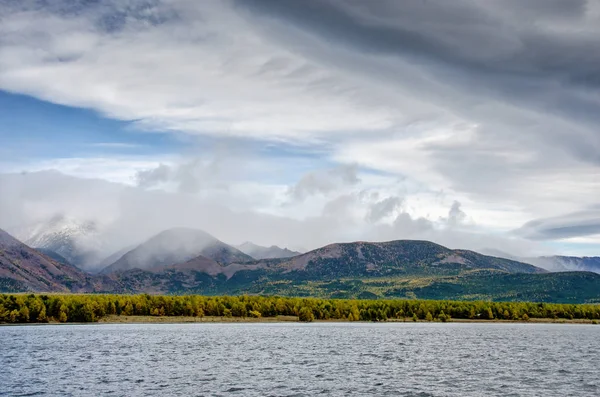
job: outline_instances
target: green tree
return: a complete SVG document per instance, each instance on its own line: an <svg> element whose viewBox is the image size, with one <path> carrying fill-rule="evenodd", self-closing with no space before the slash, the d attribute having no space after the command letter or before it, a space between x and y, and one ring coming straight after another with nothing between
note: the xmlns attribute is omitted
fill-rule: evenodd
<svg viewBox="0 0 600 397"><path fill-rule="evenodd" d="M260 312L255 310L252 310L248 313L250 317L255 318L261 318L262 316Z"/></svg>
<svg viewBox="0 0 600 397"><path fill-rule="evenodd" d="M30 314L29 310L27 306L22 306L19 311L19 321L22 322L29 322L30 318Z"/></svg>
<svg viewBox="0 0 600 397"><path fill-rule="evenodd" d="M314 321L315 318L313 313L311 309L307 307L302 307L299 312L298 317L299 317L299 321L306 322L310 322Z"/></svg>
<svg viewBox="0 0 600 397"><path fill-rule="evenodd" d="M450 316L446 315L442 309L438 317L440 321L445 322L447 322Z"/></svg>

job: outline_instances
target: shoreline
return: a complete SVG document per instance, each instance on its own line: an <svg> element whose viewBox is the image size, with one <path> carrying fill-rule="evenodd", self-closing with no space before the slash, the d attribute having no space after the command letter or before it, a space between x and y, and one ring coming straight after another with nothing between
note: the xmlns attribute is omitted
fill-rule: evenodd
<svg viewBox="0 0 600 397"><path fill-rule="evenodd" d="M284 316L253 318L251 317L225 317L209 316L199 317L177 316L125 316L112 315L101 318L96 322L73 322L61 323L56 321L52 321L45 323L0 323L0 326L47 325L85 325L108 324L189 324L196 323L201 324L252 323L302 323L297 316ZM479 323L518 324L579 324L598 325L598 320L574 319L531 318L527 321L519 320L514 320L494 319L490 320L478 319L450 319L445 323L456 323L475 324ZM431 323L437 323L442 324L445 322L439 321L428 321L422 320L415 322L408 318L406 320L398 319L390 319L386 321L351 321L339 319L319 320L314 320L313 323Z"/></svg>

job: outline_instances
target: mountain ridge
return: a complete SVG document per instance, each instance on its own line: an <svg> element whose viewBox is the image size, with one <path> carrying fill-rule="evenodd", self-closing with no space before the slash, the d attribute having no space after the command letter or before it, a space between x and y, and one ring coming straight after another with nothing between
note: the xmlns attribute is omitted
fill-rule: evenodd
<svg viewBox="0 0 600 397"><path fill-rule="evenodd" d="M235 261L235 251L228 251L225 244L207 251L214 258L198 255L176 263L161 262L144 269L132 268L107 274L91 275L72 266L59 263L29 247L2 231L0 235L0 292L148 293L153 294L188 294L193 293L209 295L234 294L249 294L346 298L452 299L467 300L479 299L512 301L525 300L572 303L600 302L600 275L587 272L550 273L531 265L510 260L488 256L466 250L453 250L431 242L418 240L400 240L381 242L336 243L290 258ZM215 238L203 232L204 242L214 243ZM173 237L182 236L176 232Z"/></svg>

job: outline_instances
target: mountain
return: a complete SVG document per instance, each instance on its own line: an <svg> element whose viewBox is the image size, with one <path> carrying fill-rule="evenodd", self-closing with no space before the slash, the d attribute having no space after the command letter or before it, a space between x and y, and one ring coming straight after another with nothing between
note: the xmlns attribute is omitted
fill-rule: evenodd
<svg viewBox="0 0 600 397"><path fill-rule="evenodd" d="M74 267L60 263L23 244L4 232L0 232L0 291L52 291L184 294L253 294L339 298L402 298L476 300L557 302L564 303L600 303L600 274L588 272L573 272L551 273L526 263L484 255L467 250L454 250L426 241L359 242L329 245L294 257L255 260L204 232L190 229L171 229L157 235L125 254L106 270L106 274L91 276Z"/></svg>
<svg viewBox="0 0 600 397"><path fill-rule="evenodd" d="M182 263L199 256L208 258L220 264L228 264L234 262L243 262L252 261L253 258L236 249L222 242L204 231L185 228L175 228L161 232L128 252L112 264L102 270L102 274L107 274L126 271L131 269L154 270L167 266Z"/></svg>
<svg viewBox="0 0 600 397"><path fill-rule="evenodd" d="M232 293L235 289L234 285L247 286L252 282L257 280L263 273L257 270L263 268L261 264L236 263L224 265L212 259L202 256L198 256L182 263L159 267L149 270L143 270L138 268L126 271L114 272L108 275L121 289L131 293L180 293L217 294Z"/></svg>
<svg viewBox="0 0 600 397"><path fill-rule="evenodd" d="M511 260L483 255L472 251L464 250L452 250L432 242L415 240L399 240L387 242L361 242L337 244L332 244L286 260L282 260L274 267L287 272L295 271L300 272L304 278L319 279L327 279L347 277L385 277L395 275L444 275L459 274L466 271L486 269L496 270L511 273L542 273L546 271L532 265Z"/></svg>
<svg viewBox="0 0 600 397"><path fill-rule="evenodd" d="M61 215L57 215L47 221L33 224L18 228L13 231L14 236L30 247L44 249L55 253L66 259L67 262L76 266L82 269L90 270L90 267L99 261L103 254L103 241L100 236L98 225L92 221L82 221Z"/></svg>
<svg viewBox="0 0 600 397"><path fill-rule="evenodd" d="M104 288L101 283L82 271L72 266L58 262L22 243L4 231L0 229L0 291L11 292L23 292L27 291L44 292L90 292Z"/></svg>
<svg viewBox="0 0 600 397"><path fill-rule="evenodd" d="M529 258L522 260L553 272L586 271L600 273L600 257L583 257L561 256L543 256L545 257Z"/></svg>
<svg viewBox="0 0 600 397"><path fill-rule="evenodd" d="M444 280L464 276L475 276L488 277L493 285L493 279L506 274L545 274L544 270L525 263L482 255L471 251L449 249L431 242L402 240L379 243L361 242L331 245L291 258L281 258L235 263L220 263L202 256L170 266L154 267L152 271L137 270L121 272L114 275L123 286L136 286L131 289L141 291L147 288L165 293L188 293L237 294L241 293L344 297L358 297L363 293L381 297L392 296L399 287L408 285L412 288L428 285L434 280ZM372 288L371 282L386 288ZM465 282L464 277L458 284Z"/></svg>
<svg viewBox="0 0 600 397"><path fill-rule="evenodd" d="M285 258L296 256L302 254L299 252L293 251L286 248L281 248L277 246L273 245L269 247L260 246L255 244L251 242L246 242L242 244L235 247L249 256L250 256L258 260L262 259Z"/></svg>

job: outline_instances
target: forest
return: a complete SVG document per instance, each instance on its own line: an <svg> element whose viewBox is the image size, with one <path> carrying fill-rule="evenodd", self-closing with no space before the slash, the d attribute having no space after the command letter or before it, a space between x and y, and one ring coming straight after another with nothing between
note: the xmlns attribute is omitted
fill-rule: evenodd
<svg viewBox="0 0 600 397"><path fill-rule="evenodd" d="M202 296L196 295L174 296L148 295L72 294L0 294L0 323L5 323L96 322L108 315L145 316L185 316L202 317L206 316L252 318L284 316L297 316L299 321L330 320L361 321L450 321L454 319L527 321L531 319L541 319L590 320L596 323L600 318L600 304L556 304L544 303L430 300L362 300L299 298L271 296Z"/></svg>

